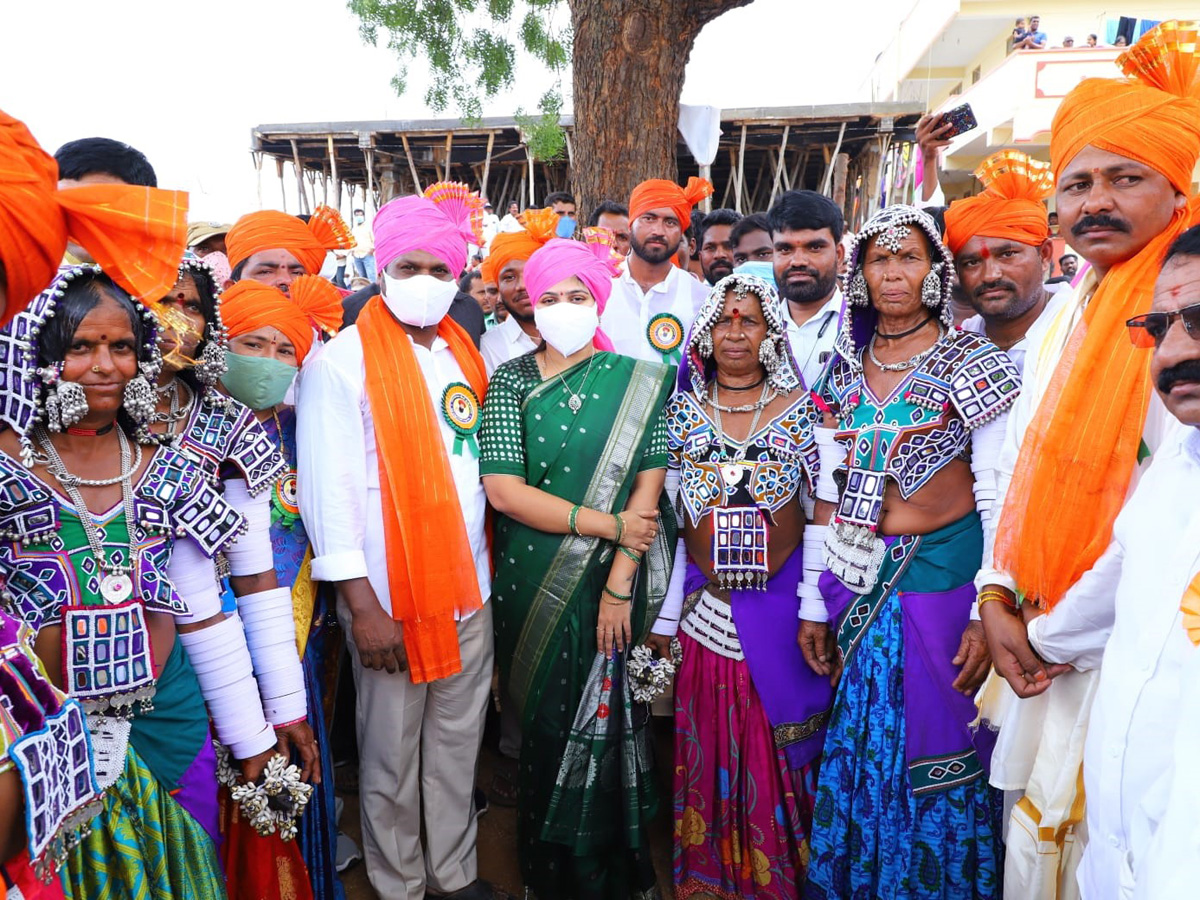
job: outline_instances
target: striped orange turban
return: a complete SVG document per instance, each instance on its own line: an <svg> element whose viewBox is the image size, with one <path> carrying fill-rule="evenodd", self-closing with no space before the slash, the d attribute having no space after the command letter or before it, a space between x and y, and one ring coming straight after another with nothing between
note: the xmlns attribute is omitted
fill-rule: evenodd
<svg viewBox="0 0 1200 900"><path fill-rule="evenodd" d="M481 267L481 274L485 282L498 283L501 270L512 260L528 260L534 252L556 236L556 228L560 217L550 209L529 209L520 215L523 231L499 233L493 238L488 254Z"/></svg>
<svg viewBox="0 0 1200 900"><path fill-rule="evenodd" d="M309 274L319 274L328 250L347 249L354 246L354 240L345 222L337 211L327 206L318 206L307 224L295 216L274 210L263 210L242 216L226 234L226 249L231 267L235 268L254 254L268 250L283 249L293 254Z"/></svg>
<svg viewBox="0 0 1200 900"><path fill-rule="evenodd" d="M995 549L998 567L1010 573L1024 595L1052 608L1109 546L1114 521L1123 505L1138 461L1150 397L1149 355L1134 348L1125 336L1125 320L1150 310L1155 279L1168 246L1200 215L1200 205L1194 198L1187 206L1176 209L1167 227L1130 258L1115 264L1106 272L1069 339L1023 441L998 526ZM1200 154L1200 106L1197 102L1197 24L1167 21L1153 29L1117 60L1128 81L1093 79L1082 82L1064 100L1054 121L1051 151L1053 169L1059 176L1083 147L1090 145L1137 160L1163 173L1179 191L1190 195L1190 175Z"/></svg>
<svg viewBox="0 0 1200 900"><path fill-rule="evenodd" d="M104 270L129 293L138 298L159 298L175 284L186 237L187 193L120 184L106 184L57 190L58 165L37 143L24 124L0 111L0 258L7 287L7 306L0 313L0 324L7 322L51 282L62 260L69 238L84 247Z"/></svg>
<svg viewBox="0 0 1200 900"><path fill-rule="evenodd" d="M338 291L328 280L315 275L306 275L293 280L288 295L276 288L249 279L240 281L224 292L220 299L221 317L230 337L236 337L262 327L275 327L288 338L295 348L298 362L302 363L314 342L314 329L333 334L341 327L343 311Z"/></svg>
<svg viewBox="0 0 1200 900"><path fill-rule="evenodd" d="M1048 218L1044 200L1053 192L1053 178L1048 164L1032 159L1025 154L1010 150L998 153L989 158L975 173L985 189L978 195L952 203L945 213L945 242L953 254L957 254L972 237L979 236L1008 239L1032 246L1040 246L1049 236Z"/></svg>
<svg viewBox="0 0 1200 900"><path fill-rule="evenodd" d="M713 186L707 179L693 176L689 178L685 187L681 188L672 181L661 179L650 179L639 184L631 194L629 205L629 215L631 222L650 209L671 208L685 231L690 226L692 209L699 203L713 193Z"/></svg>
<svg viewBox="0 0 1200 900"><path fill-rule="evenodd" d="M1050 151L1055 177L1061 179L1064 170L1083 148L1088 145L1139 161L1161 173L1182 193L1190 193L1191 176L1200 155L1200 85L1197 81L1197 22L1166 21L1150 31L1116 61L1128 78L1119 80L1093 78L1084 80L1064 98L1052 122Z"/></svg>

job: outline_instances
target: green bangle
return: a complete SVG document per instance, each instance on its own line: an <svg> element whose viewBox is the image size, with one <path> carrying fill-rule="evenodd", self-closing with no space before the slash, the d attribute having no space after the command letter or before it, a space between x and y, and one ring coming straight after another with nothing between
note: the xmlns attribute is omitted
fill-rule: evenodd
<svg viewBox="0 0 1200 900"><path fill-rule="evenodd" d="M616 522L616 534L613 542L619 545L623 536L625 526L620 514L613 514Z"/></svg>
<svg viewBox="0 0 1200 900"><path fill-rule="evenodd" d="M568 524L570 532L577 536L581 536L577 528L577 517L582 508L582 505L576 505L571 508L569 515Z"/></svg>
<svg viewBox="0 0 1200 900"><path fill-rule="evenodd" d="M616 592L606 585L603 588L603 592L621 602L630 602L633 598L632 594L625 595Z"/></svg>
<svg viewBox="0 0 1200 900"><path fill-rule="evenodd" d="M640 564L642 557L634 551L633 551L628 548L620 545L618 548L620 552L636 564Z"/></svg>

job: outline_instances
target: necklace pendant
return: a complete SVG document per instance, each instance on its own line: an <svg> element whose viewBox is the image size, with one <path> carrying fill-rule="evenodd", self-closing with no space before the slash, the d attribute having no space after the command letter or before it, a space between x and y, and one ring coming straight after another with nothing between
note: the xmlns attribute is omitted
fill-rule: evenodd
<svg viewBox="0 0 1200 900"><path fill-rule="evenodd" d="M572 393L568 401L568 406L575 414L581 409L583 401L578 394Z"/></svg>
<svg viewBox="0 0 1200 900"><path fill-rule="evenodd" d="M126 601L133 595L133 583L131 577L125 573L111 573L103 577L100 586L100 593L107 603L115 605Z"/></svg>

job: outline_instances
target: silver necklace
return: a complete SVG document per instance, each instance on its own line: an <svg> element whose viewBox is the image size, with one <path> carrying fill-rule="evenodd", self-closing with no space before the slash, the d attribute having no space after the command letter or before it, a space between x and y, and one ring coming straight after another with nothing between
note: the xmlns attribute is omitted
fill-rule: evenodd
<svg viewBox="0 0 1200 900"><path fill-rule="evenodd" d="M776 391L772 388L766 395L760 395L760 398L755 402L738 406L725 406L720 404L717 400L716 388L714 386L714 395L713 399L706 400L716 411L728 413L738 413L754 411L763 409L771 403L778 395Z"/></svg>
<svg viewBox="0 0 1200 900"><path fill-rule="evenodd" d="M556 373L558 378L562 384L563 388L569 395L567 405L576 415L583 405L583 397L578 393L571 390L561 371ZM583 382L585 386L596 354L593 352L589 359ZM546 363L548 368L548 359Z"/></svg>
<svg viewBox="0 0 1200 900"><path fill-rule="evenodd" d="M132 481L132 475L140 466L142 455L141 448L137 445L137 461L131 467L131 453L128 439L121 428L116 429L120 447L122 475L116 479L101 481L83 479L68 472L62 460L44 428L39 426L33 435L50 461L46 468L61 484L73 503L92 553L103 575L100 584L100 594L109 604L119 604L129 599L133 593L132 574L137 556ZM79 485L113 484L117 481L121 483L123 508L129 544L128 562L124 565L110 561L105 553L96 524L79 489Z"/></svg>
<svg viewBox="0 0 1200 900"><path fill-rule="evenodd" d="M748 450L750 441L756 433L763 412L768 402L763 402L770 391L769 383L765 383L759 398L760 404L752 404L757 407L745 440L740 442L728 437L724 429L721 414L722 407L718 404L719 394L719 387L714 384L712 405L714 412L714 423L721 437L722 443L719 452L722 459L734 464L742 462ZM731 457L726 451L726 447L732 443L736 449Z"/></svg>
<svg viewBox="0 0 1200 900"><path fill-rule="evenodd" d="M156 392L161 395L169 394L169 410L165 413L155 412L152 417L152 423L163 423L167 425L166 436L174 435L176 423L186 419L192 410L196 397L195 392L182 380L177 377L164 386L156 386ZM182 404L180 394L186 392L188 400Z"/></svg>
<svg viewBox="0 0 1200 900"><path fill-rule="evenodd" d="M34 461L45 466L48 472L65 486L108 486L128 480L141 465L143 455L141 445L135 445L134 451L135 455L131 466L128 450L128 441L119 425L116 427L119 442L122 448L121 465L122 470L118 475L105 479L84 479L68 471L50 440L47 431L40 425L34 429L34 437L42 447L43 453L35 457Z"/></svg>
<svg viewBox="0 0 1200 900"><path fill-rule="evenodd" d="M905 361L893 363L882 363L875 354L875 346L877 335L872 335L867 347L868 355L873 364L882 371L891 372L905 371L917 367L933 352L945 336L946 330L942 324L938 323L938 337L931 346Z"/></svg>

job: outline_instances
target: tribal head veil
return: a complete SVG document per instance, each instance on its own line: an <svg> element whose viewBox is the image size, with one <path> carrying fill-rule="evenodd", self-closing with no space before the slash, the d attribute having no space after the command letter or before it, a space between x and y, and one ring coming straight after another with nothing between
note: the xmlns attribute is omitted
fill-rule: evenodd
<svg viewBox="0 0 1200 900"><path fill-rule="evenodd" d="M713 356L712 330L720 317L729 291L743 299L748 292L759 299L768 333L760 347L759 357L764 366L770 386L781 395L805 386L793 356L787 336L786 312L774 286L754 275L735 272L718 281L712 288L697 314L690 330L678 379L679 390L692 390L699 399L705 398L707 382L715 376L716 366Z"/></svg>
<svg viewBox="0 0 1200 900"><path fill-rule="evenodd" d="M34 425L42 424L53 430L61 430L64 394L61 359L43 359L45 338L59 309L60 302L67 292L93 283L125 301L140 322L140 343L138 349L139 373L127 386L125 404L119 416L127 430L143 443L154 442L147 427L154 410L153 383L161 368L161 357L157 344L158 323L153 313L141 303L134 301L97 266L89 265L62 269L47 289L0 331L0 419L14 430L22 446L22 459L25 465L32 465Z"/></svg>
<svg viewBox="0 0 1200 900"><path fill-rule="evenodd" d="M953 257L941 239L937 226L932 217L923 211L907 205L893 205L881 209L866 222L852 242L850 260L847 271L846 311L835 346L837 352L853 367L861 367L861 353L874 333L879 316L871 303L863 270L863 257L867 247L877 236L885 248L892 249L899 246L899 242L912 234L914 228L926 238L931 254L931 268L922 285L921 300L949 331L953 326L953 314L950 303L951 281L953 273Z"/></svg>
<svg viewBox="0 0 1200 900"><path fill-rule="evenodd" d="M187 254L179 265L177 282L186 276L192 278L199 296L201 308L205 319L205 328L194 351L194 359L188 359L178 374L194 389L205 403L214 406L223 406L230 398L216 388L227 368L225 354L228 347L228 334L222 320L220 311L221 281L209 263L204 259ZM170 313L155 309L163 326L172 324Z"/></svg>

